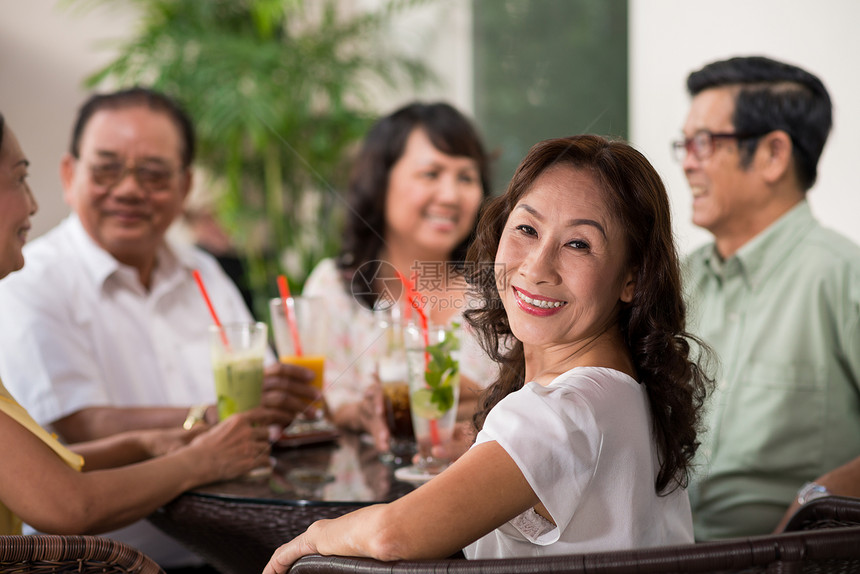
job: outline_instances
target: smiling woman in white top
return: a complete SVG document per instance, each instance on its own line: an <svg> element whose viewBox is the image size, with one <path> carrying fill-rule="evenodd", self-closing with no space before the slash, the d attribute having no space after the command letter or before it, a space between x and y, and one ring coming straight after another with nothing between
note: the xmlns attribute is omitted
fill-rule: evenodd
<svg viewBox="0 0 860 574"><path fill-rule="evenodd" d="M387 450L389 435L383 415L381 388L374 382L373 367L378 349L374 309L406 302L396 272L411 278L415 272L425 314L436 324L462 323L462 311L470 304L463 272L465 256L483 200L490 195L490 159L475 127L463 114L449 104L412 102L379 119L370 129L354 161L349 184L349 205L341 254L336 260L325 259L313 270L302 294L324 297L332 345L326 355L325 398L337 426L371 433L381 451ZM495 365L480 349L467 328L463 340L460 401L462 418L470 419L478 392L496 376Z"/></svg>
<svg viewBox="0 0 860 574"><path fill-rule="evenodd" d="M538 143L519 166L506 193L491 202L481 218L468 260L477 264L470 280L481 293L482 306L465 314L481 336L485 349L501 363L499 379L483 394L475 420L479 432L472 448L436 478L395 502L363 509L334 520L320 521L274 553L265 574L282 573L298 558L310 553L365 556L386 560L444 557L464 547L468 558L517 557L635 548L692 542L692 520L685 486L696 449L699 414L710 383L690 350L694 339L686 332L679 266L673 239L668 198L658 174L642 155L627 144L593 136L577 136ZM699 346L696 357L707 351Z"/></svg>

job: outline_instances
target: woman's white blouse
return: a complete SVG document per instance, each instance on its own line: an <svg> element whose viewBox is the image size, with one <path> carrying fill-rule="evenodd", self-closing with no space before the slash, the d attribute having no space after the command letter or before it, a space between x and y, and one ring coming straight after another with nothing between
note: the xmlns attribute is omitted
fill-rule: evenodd
<svg viewBox="0 0 860 574"><path fill-rule="evenodd" d="M464 554L470 559L551 555L648 547L693 542L690 505L686 490L679 488L664 497L655 492L655 480L659 469L656 446L653 440L647 395L644 387L627 375L609 368L577 367L561 375L545 387L532 382L501 400L489 414L475 444L496 441L513 459L553 519L550 523L530 509L467 547Z"/></svg>

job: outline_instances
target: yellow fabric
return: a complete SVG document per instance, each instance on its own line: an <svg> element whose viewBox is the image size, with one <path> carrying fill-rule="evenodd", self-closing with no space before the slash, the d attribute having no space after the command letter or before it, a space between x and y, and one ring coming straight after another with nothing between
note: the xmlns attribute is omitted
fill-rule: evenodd
<svg viewBox="0 0 860 574"><path fill-rule="evenodd" d="M71 467L78 471L82 469L84 461L82 457L68 449L57 440L55 436L49 433L38 424L28 413L10 394L0 379L0 410L34 434L44 442L53 450ZM0 501L0 534L21 534L22 521L16 516Z"/></svg>

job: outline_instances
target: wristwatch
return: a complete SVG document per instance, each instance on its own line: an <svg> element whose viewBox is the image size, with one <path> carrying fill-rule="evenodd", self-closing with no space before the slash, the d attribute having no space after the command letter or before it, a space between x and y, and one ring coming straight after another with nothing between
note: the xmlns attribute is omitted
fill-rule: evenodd
<svg viewBox="0 0 860 574"><path fill-rule="evenodd" d="M802 505L815 499L831 495L831 492L824 486L814 482L806 482L798 492L797 497L797 502Z"/></svg>
<svg viewBox="0 0 860 574"><path fill-rule="evenodd" d="M197 405L190 408L186 418L182 426L184 430L190 430L193 426L199 422L205 422L205 416L208 405L204 404L205 405Z"/></svg>

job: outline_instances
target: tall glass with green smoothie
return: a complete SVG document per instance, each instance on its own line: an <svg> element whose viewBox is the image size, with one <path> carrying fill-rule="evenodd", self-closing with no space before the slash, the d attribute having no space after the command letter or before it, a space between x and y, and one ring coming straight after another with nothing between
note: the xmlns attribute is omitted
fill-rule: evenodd
<svg viewBox="0 0 860 574"><path fill-rule="evenodd" d="M267 327L265 323L237 323L210 327L210 341L219 419L223 420L233 414L259 406L261 398L263 382L263 360L267 343Z"/></svg>

